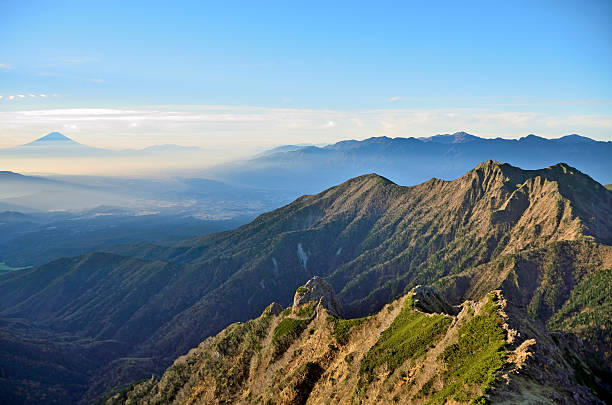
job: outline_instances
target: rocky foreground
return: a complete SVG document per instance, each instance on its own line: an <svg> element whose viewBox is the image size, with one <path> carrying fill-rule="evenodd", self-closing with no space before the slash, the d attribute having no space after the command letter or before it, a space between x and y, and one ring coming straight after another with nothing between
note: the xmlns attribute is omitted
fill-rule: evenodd
<svg viewBox="0 0 612 405"><path fill-rule="evenodd" d="M594 355L584 343L572 335L559 332L549 333L541 323L507 301L500 290L492 291L478 301L466 301L460 306L452 307L435 288L420 286L386 306L376 314L365 318L345 319L337 317L339 309L330 285L316 277L297 290L293 306L284 310L277 304L271 304L260 317L245 323L233 324L216 336L208 339L174 362L159 379L146 380L111 398L106 404L222 404L226 403L295 404L404 403L423 404L463 403L602 404L609 394L609 387L605 386L605 366L593 361Z"/></svg>

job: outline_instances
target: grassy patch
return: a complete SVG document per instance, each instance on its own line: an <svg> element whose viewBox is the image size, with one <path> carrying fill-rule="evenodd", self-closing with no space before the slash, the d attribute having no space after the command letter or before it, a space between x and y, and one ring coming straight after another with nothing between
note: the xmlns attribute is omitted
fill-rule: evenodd
<svg viewBox="0 0 612 405"><path fill-rule="evenodd" d="M340 345L345 345L349 340L350 335L350 331L355 327L359 326L368 319L368 317L351 319L340 319L335 317L329 316L328 319L333 325L333 331L332 333L336 340Z"/></svg>
<svg viewBox="0 0 612 405"><path fill-rule="evenodd" d="M309 319L305 319L283 318L275 328L272 340L273 352L273 358L276 359L280 357L289 347L294 340L298 338L301 333L306 327L310 321Z"/></svg>
<svg viewBox="0 0 612 405"><path fill-rule="evenodd" d="M578 334L582 338L594 342L603 342L602 348L605 354L610 356L612 352L610 348L612 340L612 296L612 268L595 272L575 286L567 300L558 312L548 322L549 329L560 329Z"/></svg>
<svg viewBox="0 0 612 405"><path fill-rule="evenodd" d="M375 369L386 363L390 374L407 360L419 357L426 353L429 348L437 342L450 326L451 321L448 317L440 315L426 315L413 309L412 298L408 297L400 313L391 324L381 335L379 339L363 358L361 362L360 373L360 386L370 383L373 379Z"/></svg>
<svg viewBox="0 0 612 405"><path fill-rule="evenodd" d="M492 293L483 307L481 314L477 315L459 329L460 336L458 342L447 347L439 357L444 361L446 369L443 375L444 385L443 389L434 394L427 403L444 403L451 399L461 402L467 402L481 398L481 394L489 391L497 379L497 372L504 366L507 353L505 349L506 332L502 326L502 320L497 311L498 307L496 295Z"/></svg>
<svg viewBox="0 0 612 405"><path fill-rule="evenodd" d="M312 301L295 309L293 312L295 316L303 318L310 318L314 313L317 303L317 302Z"/></svg>

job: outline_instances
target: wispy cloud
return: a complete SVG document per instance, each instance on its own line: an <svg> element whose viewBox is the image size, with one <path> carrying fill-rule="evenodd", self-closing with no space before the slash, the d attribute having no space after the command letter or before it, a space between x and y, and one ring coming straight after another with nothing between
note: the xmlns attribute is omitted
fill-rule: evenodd
<svg viewBox="0 0 612 405"><path fill-rule="evenodd" d="M11 65L10 64L0 63L0 70L11 70L13 69Z"/></svg>
<svg viewBox="0 0 612 405"><path fill-rule="evenodd" d="M409 137L431 136L440 133L450 133L462 130L484 137L500 137L517 138L532 133L546 137L557 137L576 132L596 139L611 140L612 114L554 114L538 112L484 109L390 109L349 111L237 106L160 106L138 109L94 108L0 111L0 131L23 135L23 142L55 129L64 130L86 143L97 146L113 148L144 147L152 144L169 143L192 145L239 154L251 153L263 147L299 143L329 143L344 139L363 139L374 136Z"/></svg>
<svg viewBox="0 0 612 405"><path fill-rule="evenodd" d="M9 101L16 100L14 101L19 101L29 99L42 98L46 98L50 97L46 94L40 94L28 93L27 95L25 94L4 95L0 95L0 100L4 99ZM56 97L57 95L58 94L54 94L51 96Z"/></svg>
<svg viewBox="0 0 612 405"><path fill-rule="evenodd" d="M446 105L460 105L475 107L513 107L546 106L559 106L563 105L567 106L590 105L605 105L612 104L612 98L597 98L579 99L557 98L537 98L518 96L495 97L485 96L445 97L424 97L402 96L392 96L387 101L391 103L401 101L407 103L433 103L439 106Z"/></svg>

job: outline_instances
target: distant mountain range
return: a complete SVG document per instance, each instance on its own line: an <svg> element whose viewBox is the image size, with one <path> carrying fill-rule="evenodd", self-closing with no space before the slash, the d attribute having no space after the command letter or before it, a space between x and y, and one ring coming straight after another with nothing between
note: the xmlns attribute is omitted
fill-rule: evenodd
<svg viewBox="0 0 612 405"><path fill-rule="evenodd" d="M56 260L41 266L0 276L0 354L2 393L17 402L90 401L111 390L158 373L191 348L233 323L257 317L272 300L289 306L297 288L313 276L323 277L332 285L347 317L358 317L376 313L394 299L403 296L418 284L436 284L453 306L468 300L481 301L493 290L500 289L507 304L520 310L523 333L548 327L576 335L596 349L606 365L612 364L610 317L609 271L612 267L612 192L570 165L560 164L537 170L526 170L488 160L453 181L433 179L413 187L402 187L376 174L359 176L320 193L302 197L235 230L191 239L170 246L152 245L118 247L112 251ZM538 353L563 353L564 338L535 341ZM573 377L572 383L585 387L597 378L586 365L579 379ZM579 361L570 356L558 360L564 371L578 369ZM177 390L191 376L171 374ZM378 139L365 143L387 147L388 139ZM218 350L238 348L232 338ZM231 380L240 368L222 374ZM380 332L384 327L373 322L371 329ZM401 142L425 144L416 139Z"/></svg>
<svg viewBox="0 0 612 405"><path fill-rule="evenodd" d="M5 156L13 158L32 158L75 157L83 158L88 157L118 156L127 155L173 154L190 153L202 153L201 149L197 147L187 147L176 145L156 145L141 149L113 150L93 147L81 144L58 132L52 132L38 139L23 145L7 148L0 149L0 156Z"/></svg>
<svg viewBox="0 0 612 405"><path fill-rule="evenodd" d="M291 189L309 193L328 187L364 173L375 172L399 184L414 185L434 177L449 180L455 179L480 162L491 159L505 162L529 169L548 166L561 161L581 169L603 184L612 183L612 142L602 142L574 134L555 139L547 139L532 135L517 139L485 139L463 132L452 134L438 135L427 138L398 138L376 137L361 141L347 140L323 147L311 146L279 148L245 161L228 163L208 171L208 176L232 183L270 188Z"/></svg>

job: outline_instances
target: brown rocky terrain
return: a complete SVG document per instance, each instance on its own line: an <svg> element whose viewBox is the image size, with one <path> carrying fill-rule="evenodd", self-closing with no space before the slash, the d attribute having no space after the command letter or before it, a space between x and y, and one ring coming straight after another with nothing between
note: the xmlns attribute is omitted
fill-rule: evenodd
<svg viewBox="0 0 612 405"><path fill-rule="evenodd" d="M71 337L115 344L119 348L110 361L92 366L79 375L78 392L72 394L86 401L138 379L159 373L176 358L231 324L257 317L272 300L284 306L292 304L296 288L317 275L332 286L347 318L371 316L418 285L437 285L453 307L467 300L479 302L491 291L501 289L510 303L549 328L574 333L604 356L609 365L611 357L611 293L612 193L583 173L563 163L539 170L525 170L489 160L452 182L434 179L413 187L402 187L374 174L357 177L316 195L304 196L235 230L188 240L169 247L153 245L118 248L112 252L58 260L47 265L0 277L0 316L34 324L38 328ZM31 373L12 376L5 381L9 393L15 385L40 386L44 394L70 389L55 383L50 390ZM11 344L19 340L19 333L8 326L0 337ZM4 353L15 364L29 360L29 351L23 360L13 353ZM280 348L284 348L288 340L282 338Z"/></svg>
<svg viewBox="0 0 612 405"><path fill-rule="evenodd" d="M106 404L221 404L226 403L299 404L398 403L425 404L461 403L604 404L597 396L606 397L605 376L591 358L592 352L574 337L561 333L549 334L541 322L529 318L523 310L508 303L500 290L492 292L478 301L465 301L454 314L421 311L417 296L450 309L441 294L434 289L422 287L388 305L376 314L362 319L342 320L332 316L318 298L281 312L273 304L257 319L231 326L215 337L208 339L174 362L161 378L144 381L110 399ZM291 322L303 322L303 326L290 333L290 343L279 356L277 351L278 335Z"/></svg>

